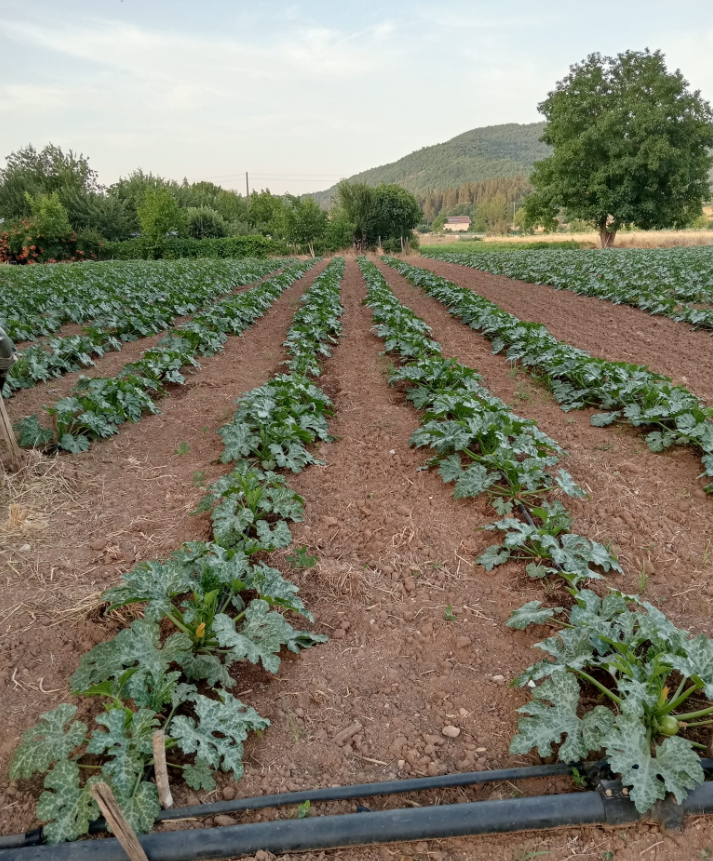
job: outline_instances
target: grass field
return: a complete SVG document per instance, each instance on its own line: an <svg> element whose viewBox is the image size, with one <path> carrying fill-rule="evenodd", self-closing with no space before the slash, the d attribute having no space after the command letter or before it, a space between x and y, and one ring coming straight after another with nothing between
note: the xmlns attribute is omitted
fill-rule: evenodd
<svg viewBox="0 0 713 861"><path fill-rule="evenodd" d="M474 247L470 248L471 243L453 234L426 234L421 239L423 249L456 243L460 246L464 246L464 250L478 250L481 245L518 248L530 246L533 241L557 245L563 242L573 242L583 248L600 246L598 233L587 233L567 235L559 234L544 234L536 236L485 237L479 242L472 243ZM713 230L649 231L634 231L620 231L616 238L616 246L624 248L667 248L685 246L713 245Z"/></svg>

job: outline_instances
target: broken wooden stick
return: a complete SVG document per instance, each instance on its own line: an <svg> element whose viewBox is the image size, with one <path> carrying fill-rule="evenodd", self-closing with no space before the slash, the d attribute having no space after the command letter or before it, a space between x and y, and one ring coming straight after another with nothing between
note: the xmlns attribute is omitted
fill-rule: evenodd
<svg viewBox="0 0 713 861"><path fill-rule="evenodd" d="M154 769L160 804L163 809L172 808L173 802L169 781L166 759L165 738L163 730L156 730L153 734L152 739L153 745Z"/></svg>
<svg viewBox="0 0 713 861"><path fill-rule="evenodd" d="M123 814L109 785L104 782L99 782L91 786L91 793L98 805L102 814L109 825L113 833L131 861L149 861L135 833Z"/></svg>

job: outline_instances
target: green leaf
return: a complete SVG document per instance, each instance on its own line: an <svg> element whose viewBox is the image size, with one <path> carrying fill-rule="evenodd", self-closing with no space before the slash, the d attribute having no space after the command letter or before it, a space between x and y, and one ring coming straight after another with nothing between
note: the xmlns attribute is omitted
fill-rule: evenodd
<svg viewBox="0 0 713 861"><path fill-rule="evenodd" d="M280 571L261 562L253 565L245 579L246 589L251 589L257 591L259 597L265 600L271 605L278 606L292 610L311 620L312 616L298 596L299 588L293 583L285 578Z"/></svg>
<svg viewBox="0 0 713 861"><path fill-rule="evenodd" d="M157 621L173 610L172 598L191 590L195 585L185 565L175 560L163 562L156 561L142 562L130 571L123 574L119 585L104 592L102 597L110 604L110 609L132 603L147 602L144 612L145 619Z"/></svg>
<svg viewBox="0 0 713 861"><path fill-rule="evenodd" d="M128 715L124 709L113 709L96 717L96 723L107 727L107 731L97 730L93 732L87 748L87 753L96 754L105 754L111 758L105 763L102 770L119 793L126 797L131 797L136 784L152 754L152 733L160 724L154 712L146 709Z"/></svg>
<svg viewBox="0 0 713 861"><path fill-rule="evenodd" d="M513 501L504 499L501 497L495 497L491 500L491 504L496 513L502 516L512 513L513 509Z"/></svg>
<svg viewBox="0 0 713 861"><path fill-rule="evenodd" d="M486 571L491 571L495 567L503 563L509 559L510 555L510 551L501 545L492 545L482 554L476 558L476 562L485 568Z"/></svg>
<svg viewBox="0 0 713 861"><path fill-rule="evenodd" d="M224 451L220 458L223 463L239 460L250 455L260 443L259 436L253 433L247 424L239 422L234 422L218 429L218 433L222 438L224 446Z"/></svg>
<svg viewBox="0 0 713 861"><path fill-rule="evenodd" d="M54 435L51 429L41 427L37 414L24 418L15 424L14 427L18 434L18 442L21 447L41 447L52 441Z"/></svg>
<svg viewBox="0 0 713 861"><path fill-rule="evenodd" d="M250 731L263 731L271 722L260 717L257 712L226 692L218 690L219 700L213 700L199 694L195 703L196 718L180 715L173 719L170 726L170 736L177 741L179 748L186 754L196 753L203 762L214 769L220 768L224 771L232 771L237 780L243 775L242 757L244 741Z"/></svg>
<svg viewBox="0 0 713 861"><path fill-rule="evenodd" d="M217 656L211 655L194 654L190 652L186 652L177 659L187 678L195 681L204 680L211 688L219 684L224 687L231 687L236 683L230 676L225 666Z"/></svg>
<svg viewBox="0 0 713 861"><path fill-rule="evenodd" d="M223 614L216 615L213 626L214 633L221 647L230 649L229 657L233 660L245 659L255 664L261 662L268 672L276 673L279 669L280 661L278 654L281 647L289 641L294 629L279 613L270 610L269 604L265 601L257 599L249 604L239 631L236 628L234 620Z"/></svg>
<svg viewBox="0 0 713 861"><path fill-rule="evenodd" d="M59 439L57 444L59 448L64 450L72 454L77 454L89 450L89 439L83 435L74 436L68 433L64 433Z"/></svg>
<svg viewBox="0 0 713 861"><path fill-rule="evenodd" d="M657 800L663 799L667 792L671 792L679 804L686 798L687 791L702 783L705 778L699 757L687 740L679 736L667 737L662 744L655 746L655 757L652 754L645 727L641 721L621 715L607 739L606 751L612 771L621 775L622 783L632 788L630 794L638 811L642 814L650 810Z"/></svg>
<svg viewBox="0 0 713 861"><path fill-rule="evenodd" d="M558 744L566 736L559 750L560 761L569 762L584 759L597 741L611 729L615 715L601 705L588 713L584 721L577 716L580 692L579 683L574 675L565 671L558 671L532 691L535 701L521 707L518 712L530 716L519 719L518 734L513 738L510 748L510 754L526 754L535 746L541 756L549 756L552 751L552 744Z"/></svg>
<svg viewBox="0 0 713 861"><path fill-rule="evenodd" d="M128 682L128 690L133 695L162 677L171 663L180 659L191 647L190 637L182 633L174 633L160 646L158 624L145 619L138 619L106 643L100 643L83 656L79 667L70 680L73 690L84 690L92 685L121 675L127 668L138 666L137 671Z"/></svg>
<svg viewBox="0 0 713 861"><path fill-rule="evenodd" d="M292 541L292 534L287 524L284 520L280 520L271 528L266 520L259 520L256 525L256 530L258 539L265 548L270 552L275 549L283 549L289 546Z"/></svg>
<svg viewBox="0 0 713 861"><path fill-rule="evenodd" d="M556 614L564 612L564 607L543 607L540 601L535 600L527 603L521 607L513 611L506 625L519 630L523 630L531 624L545 624L553 621Z"/></svg>
<svg viewBox="0 0 713 861"><path fill-rule="evenodd" d="M669 664L683 676L688 678L695 677L701 680L704 684L703 690L707 699L713 699L713 641L702 634L684 642L684 647L687 653L685 657L675 654L665 654L661 660Z"/></svg>
<svg viewBox="0 0 713 861"><path fill-rule="evenodd" d="M453 454L440 461L439 472L444 482L447 483L457 480L463 473L460 454Z"/></svg>
<svg viewBox="0 0 713 861"><path fill-rule="evenodd" d="M62 704L54 710L42 714L38 723L24 733L22 741L14 753L10 773L11 779L26 778L34 774L47 772L51 765L70 756L75 749L84 742L88 727L82 721L74 721L66 728L67 723L72 720L77 711L77 707L69 704Z"/></svg>
<svg viewBox="0 0 713 861"><path fill-rule="evenodd" d="M535 563L528 563L526 566L526 572L528 576L534 579L542 579L553 573L557 573L557 569L545 566L546 565Z"/></svg>
<svg viewBox="0 0 713 861"><path fill-rule="evenodd" d="M570 474L565 469L560 469L555 476L555 482L566 494L572 497L582 498L586 498L587 494L574 480Z"/></svg>
<svg viewBox="0 0 713 861"><path fill-rule="evenodd" d="M138 784L131 798L117 795L117 800L130 825L136 833L147 833L151 831L161 810L156 783L143 781Z"/></svg>
<svg viewBox="0 0 713 861"><path fill-rule="evenodd" d="M99 817L98 807L91 794L91 784L98 781L98 777L91 778L83 788L79 784L80 768L74 761L65 760L58 763L46 777L44 783L46 790L41 794L37 807L37 818L46 823L43 829L47 842L54 844L65 841L72 841L87 833L90 822Z"/></svg>
<svg viewBox="0 0 713 861"><path fill-rule="evenodd" d="M611 425L619 419L621 415L621 411L615 411L613 412L601 413L591 416L590 420L590 424L595 427L605 427Z"/></svg>
<svg viewBox="0 0 713 861"><path fill-rule="evenodd" d="M459 499L469 497L477 497L497 481L498 475L495 473L489 473L487 469L480 464L475 463L462 472L456 483L454 493L454 498Z"/></svg>
<svg viewBox="0 0 713 861"><path fill-rule="evenodd" d="M198 790L212 791L216 785L213 775L213 770L207 761L200 757L196 757L194 764L185 765L183 772L183 776L186 783L193 789Z"/></svg>

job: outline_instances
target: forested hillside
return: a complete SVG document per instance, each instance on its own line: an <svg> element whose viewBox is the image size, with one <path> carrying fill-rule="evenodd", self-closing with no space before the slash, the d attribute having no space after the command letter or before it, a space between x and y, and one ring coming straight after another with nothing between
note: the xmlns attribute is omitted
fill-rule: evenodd
<svg viewBox="0 0 713 861"><path fill-rule="evenodd" d="M422 198L429 189L444 190L479 181L520 175L529 176L535 162L549 155L549 147L539 141L545 123L520 124L511 123L473 129L443 143L420 149L392 163L371 169L355 175L349 179L375 185L382 183L399 183ZM333 189L309 195L323 204L331 200Z"/></svg>

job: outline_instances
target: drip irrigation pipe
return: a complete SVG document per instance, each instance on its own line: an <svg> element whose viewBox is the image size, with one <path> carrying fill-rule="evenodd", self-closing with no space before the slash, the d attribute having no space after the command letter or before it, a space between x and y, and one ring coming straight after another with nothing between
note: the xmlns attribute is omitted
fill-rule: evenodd
<svg viewBox="0 0 713 861"><path fill-rule="evenodd" d="M307 851L368 844L423 840L589 825L630 825L641 818L630 799L624 795L619 784L605 781L599 791L487 801L327 816L145 835L139 840L150 861L197 861L201 859L222 859L254 853L261 849L275 853ZM3 861L126 861L124 850L115 838L49 846L37 846L0 853ZM685 814L713 813L713 781L696 788L680 806L661 801L646 819L655 819L668 828L680 827Z"/></svg>
<svg viewBox="0 0 713 861"><path fill-rule="evenodd" d="M354 814L315 817L308 822L328 824L309 826L304 835L291 831L294 820L279 820L267 823L181 832L182 835L209 835L211 848L215 845L216 832L228 832L227 839L257 840L256 847L279 851L298 850L298 845L278 842L299 836L301 840L319 841L299 844L300 848L314 849L361 843L397 841L542 828L591 823L625 824L639 817L619 782L602 779L609 774L607 760L596 762L526 767L446 775L436 777L336 787L243 799L165 810L156 818L158 822L311 802L359 799L374 796L566 775L575 769L601 788L598 792L545 796L508 800L509 807L496 807L494 820L488 806L495 802L474 802L371 813L368 822L382 823L372 840L354 820ZM0 861L30 861L34 859L90 858L94 861L126 860L119 850L111 849L117 841L107 840L74 843L51 847L42 847L43 831L39 828L27 833L0 837ZM713 813L713 783L702 784L680 807L664 801L653 816L673 828L681 820L684 812ZM170 843L178 834L151 834L140 838L151 859L178 861L183 858L227 857L219 854L176 854L180 847ZM463 816L471 831L449 831L454 816ZM246 843L229 843L228 856L257 850L240 848ZM96 820L89 833L106 831L104 820ZM701 764L706 772L713 772L713 759L702 759ZM597 800L602 800L607 812L604 819L590 819L602 815ZM423 833L414 831L425 814ZM539 802L543 811L531 822ZM584 808L580 802L583 797L589 799ZM164 837L169 842L164 852ZM417 814L405 818L399 814ZM329 842L344 839L347 843Z"/></svg>

